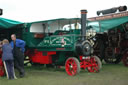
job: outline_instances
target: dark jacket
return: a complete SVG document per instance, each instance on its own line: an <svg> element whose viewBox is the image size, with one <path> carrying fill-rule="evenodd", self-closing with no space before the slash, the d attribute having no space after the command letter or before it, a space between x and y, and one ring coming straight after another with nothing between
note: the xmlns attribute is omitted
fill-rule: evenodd
<svg viewBox="0 0 128 85"><path fill-rule="evenodd" d="M25 47L24 49L25 46L25 42L23 40L17 39L16 40L16 47L21 48L21 51L24 52L25 51ZM14 42L12 40L11 43L10 42L11 45L13 49L14 47Z"/></svg>
<svg viewBox="0 0 128 85"><path fill-rule="evenodd" d="M12 54L13 49L10 44L4 44L2 47L2 51L3 51L2 55L2 59L3 61L8 60L13 60L13 52Z"/></svg>

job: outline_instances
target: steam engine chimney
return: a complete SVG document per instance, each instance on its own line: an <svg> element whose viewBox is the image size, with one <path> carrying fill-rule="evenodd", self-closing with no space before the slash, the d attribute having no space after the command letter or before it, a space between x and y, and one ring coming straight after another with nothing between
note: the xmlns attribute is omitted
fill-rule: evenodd
<svg viewBox="0 0 128 85"><path fill-rule="evenodd" d="M82 41L86 39L86 22L87 18L86 20L87 13L87 10L81 10L81 29Z"/></svg>

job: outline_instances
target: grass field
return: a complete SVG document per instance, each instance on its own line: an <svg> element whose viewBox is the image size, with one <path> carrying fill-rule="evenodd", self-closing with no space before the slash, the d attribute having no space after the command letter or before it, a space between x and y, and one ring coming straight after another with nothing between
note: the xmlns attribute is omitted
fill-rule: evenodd
<svg viewBox="0 0 128 85"><path fill-rule="evenodd" d="M128 85L128 67L126 67L122 64L113 65L111 64L103 64L102 70L98 73L90 73L86 71L88 70L81 70L80 74L79 74L75 76L68 76L66 73L64 68L58 69L50 69L52 68L47 69L42 66L38 66L34 67L31 66L25 67L26 72L26 76L23 78L19 78L16 80L7 80L6 77L0 77L0 85ZM18 76L18 74L16 71L16 75Z"/></svg>

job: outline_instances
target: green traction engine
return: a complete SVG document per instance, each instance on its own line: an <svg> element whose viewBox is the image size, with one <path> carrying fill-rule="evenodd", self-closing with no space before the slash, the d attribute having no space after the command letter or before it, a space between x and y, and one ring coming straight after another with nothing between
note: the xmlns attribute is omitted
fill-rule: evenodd
<svg viewBox="0 0 128 85"><path fill-rule="evenodd" d="M65 66L65 69L68 75L72 76L75 75L80 72L80 69L86 69L86 67L89 72L99 72L99 69L100 71L102 65L100 60L97 56L93 55L93 48L94 42L92 45L93 40L91 39L86 39L86 22L87 24L86 15L87 11L85 10L81 10L81 19L77 18L67 19L61 18L63 19L58 19L43 21L30 23L26 24L26 25L25 29L24 27L23 38L26 42L26 49L25 56L29 56L29 59L32 64L44 64L47 66L55 66L59 67L61 66Z"/></svg>

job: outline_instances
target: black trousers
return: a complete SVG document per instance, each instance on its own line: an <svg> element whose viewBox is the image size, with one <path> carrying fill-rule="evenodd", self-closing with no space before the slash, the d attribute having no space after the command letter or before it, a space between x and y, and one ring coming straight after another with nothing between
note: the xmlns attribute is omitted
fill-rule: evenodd
<svg viewBox="0 0 128 85"><path fill-rule="evenodd" d="M14 79L15 75L14 70L14 64L13 60L5 60L4 63L4 65L8 79Z"/></svg>
<svg viewBox="0 0 128 85"><path fill-rule="evenodd" d="M24 68L24 54L22 53L20 49L16 48L14 50L14 64L15 68L19 71L20 75L23 75L25 73Z"/></svg>

